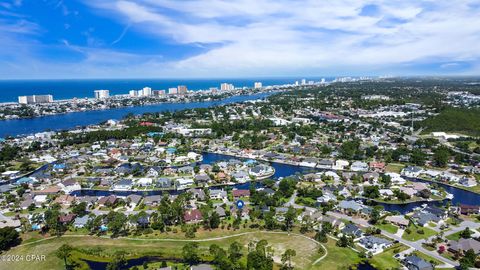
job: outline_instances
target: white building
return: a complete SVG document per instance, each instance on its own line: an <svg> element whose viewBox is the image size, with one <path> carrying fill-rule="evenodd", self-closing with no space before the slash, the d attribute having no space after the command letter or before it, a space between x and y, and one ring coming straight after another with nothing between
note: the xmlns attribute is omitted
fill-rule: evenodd
<svg viewBox="0 0 480 270"><path fill-rule="evenodd" d="M18 98L18 102L21 104L30 104L45 103L49 103L53 102L53 96L51 95L33 95L31 96L19 96Z"/></svg>
<svg viewBox="0 0 480 270"><path fill-rule="evenodd" d="M220 88L222 92L223 91L229 91L234 90L234 85L232 84L226 83L222 83Z"/></svg>
<svg viewBox="0 0 480 270"><path fill-rule="evenodd" d="M138 96L138 92L135 90L130 90L129 93L130 96L133 97L137 97Z"/></svg>
<svg viewBox="0 0 480 270"><path fill-rule="evenodd" d="M261 89L262 87L262 82L255 82L254 84L254 88L257 89Z"/></svg>
<svg viewBox="0 0 480 270"><path fill-rule="evenodd" d="M96 99L104 99L109 97L109 90L95 90L94 93Z"/></svg>
<svg viewBox="0 0 480 270"><path fill-rule="evenodd" d="M168 94L177 94L178 90L177 92L177 88L171 87L173 88L169 88L168 90Z"/></svg>

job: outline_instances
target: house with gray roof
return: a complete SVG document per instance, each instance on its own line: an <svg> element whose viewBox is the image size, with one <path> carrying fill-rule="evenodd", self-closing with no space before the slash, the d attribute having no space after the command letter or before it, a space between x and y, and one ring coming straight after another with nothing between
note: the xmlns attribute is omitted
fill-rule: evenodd
<svg viewBox="0 0 480 270"><path fill-rule="evenodd" d="M73 223L73 226L76 228L84 228L89 220L91 218L87 215L82 216L84 217L76 217Z"/></svg>
<svg viewBox="0 0 480 270"><path fill-rule="evenodd" d="M409 270L433 270L434 268L431 263L428 262L414 255L413 255L405 257L406 258L402 260L402 264Z"/></svg>

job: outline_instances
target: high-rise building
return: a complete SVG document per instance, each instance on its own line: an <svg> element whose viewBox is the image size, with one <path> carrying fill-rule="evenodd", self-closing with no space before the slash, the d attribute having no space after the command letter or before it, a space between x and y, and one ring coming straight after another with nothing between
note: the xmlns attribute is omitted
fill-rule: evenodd
<svg viewBox="0 0 480 270"><path fill-rule="evenodd" d="M217 87L210 87L209 90L210 92L215 93L219 90L218 89Z"/></svg>
<svg viewBox="0 0 480 270"><path fill-rule="evenodd" d="M18 98L18 102L21 104L32 104L45 103L49 103L53 102L53 96L51 95L33 95L31 96L19 96Z"/></svg>
<svg viewBox="0 0 480 270"><path fill-rule="evenodd" d="M232 84L226 83L222 83L220 89L222 91L229 91L234 90L234 85Z"/></svg>
<svg viewBox="0 0 480 270"><path fill-rule="evenodd" d="M176 88L178 89L178 94L186 94L188 90L186 86L184 85L180 85Z"/></svg>
<svg viewBox="0 0 480 270"><path fill-rule="evenodd" d="M172 87L174 88L169 88L168 90L168 94L173 94L171 95L177 94L177 88Z"/></svg>
<svg viewBox="0 0 480 270"><path fill-rule="evenodd" d="M158 96L156 97L161 96L165 96L166 91L164 90L152 90L153 97L154 96Z"/></svg>
<svg viewBox="0 0 480 270"><path fill-rule="evenodd" d="M301 85L305 85L306 83L306 79L302 79L301 81Z"/></svg>
<svg viewBox="0 0 480 270"><path fill-rule="evenodd" d="M138 96L138 92L135 90L130 90L129 93L130 96L133 97L137 97Z"/></svg>
<svg viewBox="0 0 480 270"><path fill-rule="evenodd" d="M102 99L109 98L109 90L95 90L94 93L96 99Z"/></svg>
<svg viewBox="0 0 480 270"><path fill-rule="evenodd" d="M151 96L152 94L152 89L149 87L144 87L143 89L139 91L139 92L141 91L141 94L139 95L144 96Z"/></svg>
<svg viewBox="0 0 480 270"><path fill-rule="evenodd" d="M254 84L254 88L257 89L261 89L262 87L262 82L255 82Z"/></svg>

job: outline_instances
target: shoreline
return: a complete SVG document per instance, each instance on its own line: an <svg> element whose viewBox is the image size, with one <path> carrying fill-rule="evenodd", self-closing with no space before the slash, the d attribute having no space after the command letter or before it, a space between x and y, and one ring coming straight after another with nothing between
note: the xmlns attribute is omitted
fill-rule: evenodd
<svg viewBox="0 0 480 270"><path fill-rule="evenodd" d="M161 101L144 104L113 107L101 108L99 107L91 109L84 110L80 110L65 112L59 112L50 114L34 115L36 116L26 117L10 118L8 119L4 118L0 118L0 122L5 121L25 120L29 120L46 117L76 113L87 112L102 111L120 109L138 107L143 107L154 106L164 104L182 104L208 102L213 102L225 100L225 99L238 96L247 96L259 94L273 94L278 93L283 91L285 89L271 89L273 90L258 91L254 92L248 91L246 93L242 92L237 92L232 94L228 93L217 95L218 98L214 98L210 97L203 99L199 99L175 100ZM55 102L64 103L73 102L74 99L67 100L62 100L61 102L55 101L51 103L43 103L46 104L55 104ZM6 107L14 105L16 106L23 105L36 105L34 104L23 104L15 103L4 106ZM118 101L133 99L138 100L142 98L119 98ZM226 96L222 95L226 94Z"/></svg>

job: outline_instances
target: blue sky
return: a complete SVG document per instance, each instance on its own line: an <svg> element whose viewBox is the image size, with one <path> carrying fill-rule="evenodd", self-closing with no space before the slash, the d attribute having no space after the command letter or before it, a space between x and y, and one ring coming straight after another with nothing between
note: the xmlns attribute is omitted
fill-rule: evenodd
<svg viewBox="0 0 480 270"><path fill-rule="evenodd" d="M241 0L237 1L209 0L150 0L126 1L104 0L100 1L76 0L11 0L0 2L0 79L47 78L156 78L300 76L382 75L480 75L480 4L476 1L433 1L393 0L389 1L359 0L332 0L328 1L310 0Z"/></svg>

